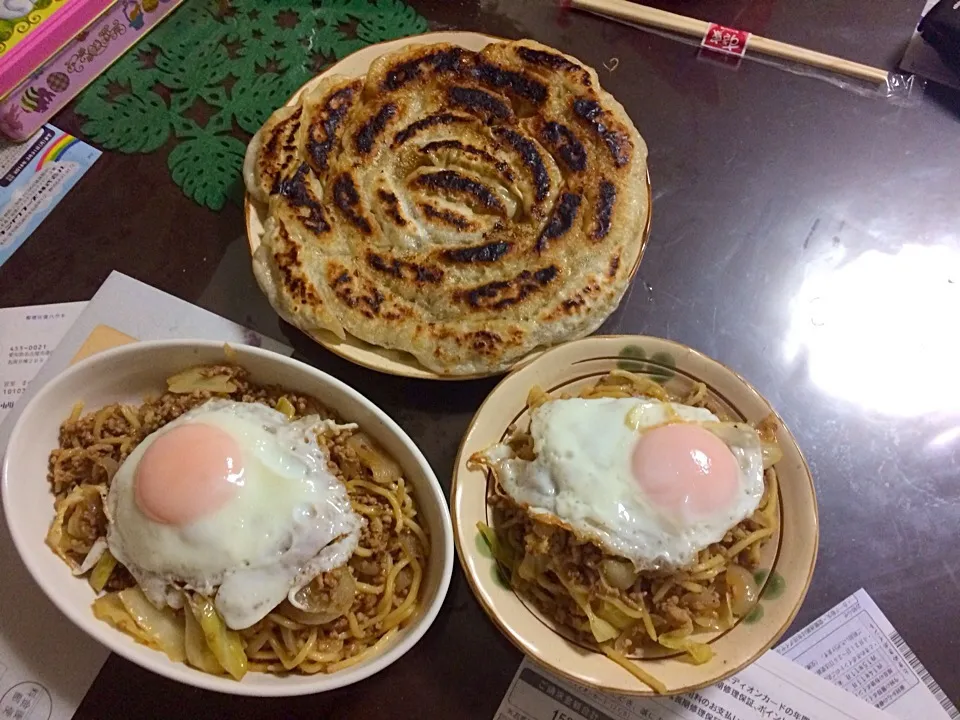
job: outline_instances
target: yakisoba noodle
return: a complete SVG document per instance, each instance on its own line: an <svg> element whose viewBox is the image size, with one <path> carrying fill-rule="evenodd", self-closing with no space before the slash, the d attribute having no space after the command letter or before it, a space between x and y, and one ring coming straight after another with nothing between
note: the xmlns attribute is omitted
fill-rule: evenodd
<svg viewBox="0 0 960 720"><path fill-rule="evenodd" d="M430 545L427 531L420 523L414 490L395 463L361 431L339 429L318 438L330 455L330 468L345 485L354 510L365 520L358 546L347 565L322 574L302 591L309 594L311 613L297 608L285 600L254 626L238 631L222 630L242 655L242 669L274 673L331 673L351 666L382 650L418 609ZM107 553L96 564L84 562L107 531L102 500L119 465L146 436L212 396L268 404L294 419L309 415L331 418L331 413L312 397L251 383L243 369L229 364L189 370L168 381L169 391L137 407L115 404L84 415L79 404L61 426L59 447L51 453L48 477L54 493L57 516L48 533L47 544L79 574L87 574L96 591L107 591L94 602L94 613L147 645L170 652L157 626L171 624L174 641L189 644L196 635L189 609L159 611L142 602L131 574ZM155 627L142 627L130 611L131 603L158 622ZM214 673L224 669L202 663L191 663Z"/></svg>
<svg viewBox="0 0 960 720"><path fill-rule="evenodd" d="M480 528L515 589L535 603L549 617L587 643L597 645L608 656L658 692L666 691L663 684L629 660L633 657L655 656L666 651L683 651L689 661L699 664L707 661L714 655L709 645L696 637L700 633L727 629L752 608L758 591L752 572L759 566L763 544L778 531L777 474L772 466L764 472L764 491L756 512L730 529L721 540L700 551L694 563L678 570L636 570L630 561L610 554L589 539L578 538L566 525L533 517L496 485L488 501L493 511L493 528ZM601 378L597 383L577 396L583 398L626 398L644 396L708 409L722 420L728 419L722 407L711 400L703 384L696 384L688 394L675 398L661 385L644 376L618 371ZM507 440L517 457L528 460L535 457L531 435L516 430ZM777 455L774 418L756 427L767 454ZM536 386L527 400L531 410L551 399L570 397L566 395L552 397Z"/></svg>

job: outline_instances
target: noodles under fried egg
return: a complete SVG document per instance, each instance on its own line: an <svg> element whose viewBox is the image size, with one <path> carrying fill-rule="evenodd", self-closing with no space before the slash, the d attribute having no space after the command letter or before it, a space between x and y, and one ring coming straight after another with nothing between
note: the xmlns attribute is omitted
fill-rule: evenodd
<svg viewBox="0 0 960 720"><path fill-rule="evenodd" d="M208 672L229 674L238 679L248 670L275 673L329 673L350 667L381 651L417 612L430 548L429 533L420 523L415 492L397 464L360 430L344 425L317 435L329 458L328 469L345 486L351 507L363 520L358 544L346 565L322 573L298 593L299 608L285 600L254 625L240 630L228 630L208 599L184 588L183 609L158 608L147 601L132 575L103 548L108 525L103 502L120 465L147 436L212 398L227 398L244 403L261 403L280 411L292 421L307 416L331 418L331 414L314 398L275 387L254 385L243 369L230 364L189 369L168 380L168 391L137 406L114 404L85 415L79 404L61 426L59 447L51 453L48 477L55 496L56 517L46 538L49 545L79 575L86 575L97 592L105 591L94 603L94 614L146 644Z"/></svg>
<svg viewBox="0 0 960 720"><path fill-rule="evenodd" d="M773 466L780 453L775 445L776 422L772 418L755 429L764 451L763 490L755 510L723 534L723 538L697 550L694 560L680 567L644 568L604 547L560 518L540 512L535 513L506 493L497 478L497 466L488 455L476 454L471 462L491 469L494 478L488 498L493 528L479 527L512 586L550 618L583 643L594 645L659 693L665 686L629 659L660 656L680 650L688 660L698 664L710 660L714 651L698 635L727 629L751 610L757 598L757 581L753 573L760 567L762 546L778 532L777 475ZM706 409L724 421L724 410L711 400L704 385L698 384L682 397L672 397L665 387L647 377L614 371L580 394L578 398L648 398ZM531 432L513 429L505 442L514 457L531 462L536 456ZM529 394L528 404L532 411L550 400L567 399L566 395L552 397L536 386Z"/></svg>

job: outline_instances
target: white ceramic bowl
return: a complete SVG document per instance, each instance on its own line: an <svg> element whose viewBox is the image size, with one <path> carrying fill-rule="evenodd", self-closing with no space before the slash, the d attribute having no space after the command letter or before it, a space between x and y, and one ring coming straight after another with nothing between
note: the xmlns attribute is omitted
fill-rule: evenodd
<svg viewBox="0 0 960 720"><path fill-rule="evenodd" d="M352 684L377 672L396 661L420 639L437 616L451 579L454 548L446 500L428 461L402 429L381 410L355 390L336 379L305 364L262 349L236 346L236 362L246 368L257 382L275 384L311 394L348 421L356 422L398 461L415 488L423 519L431 533L431 550L419 612L384 652L362 663L333 674L279 676L250 672L240 682L203 673L142 645L92 615L91 604L96 596L87 581L73 576L67 566L43 541L54 516L53 499L46 478L49 452L58 445L58 428L78 400L89 410L115 402L140 403L146 394L164 389L166 377L193 365L225 360L223 343L186 340L136 343L104 351L69 368L43 387L25 408L11 434L3 469L3 503L10 532L24 564L47 595L75 624L111 650L153 672L190 685L226 693L261 696L287 696L316 693Z"/></svg>

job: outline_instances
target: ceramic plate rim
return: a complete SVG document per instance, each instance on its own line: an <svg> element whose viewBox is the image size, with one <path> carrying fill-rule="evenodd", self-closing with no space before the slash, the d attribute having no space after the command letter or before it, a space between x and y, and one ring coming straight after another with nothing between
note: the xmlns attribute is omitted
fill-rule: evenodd
<svg viewBox="0 0 960 720"><path fill-rule="evenodd" d="M738 373L720 362L695 349L673 340L643 335L596 335L549 349L536 359L513 371L499 382L484 400L471 420L458 449L450 492L450 507L455 545L459 562L473 594L486 614L514 646L557 674L571 681L604 690L635 696L657 696L610 660L610 672L620 680L610 683L599 683L584 675L581 669L561 666L535 649L535 642L527 639L528 630L510 626L499 616L495 601L491 601L474 568L479 552L470 549L473 535L462 523L463 504L470 501L465 497L467 478L465 451L485 414L490 412L499 392L520 374L534 370L536 366L547 366L558 355L579 351L584 356L562 363L561 367L568 368L574 363L605 356L591 351L590 347L652 344L672 349L679 357L692 358L714 368L768 409L780 423L781 441L786 439L800 463L798 475L802 478L802 493L809 498L811 518L808 531L813 539L812 546L802 551L809 562L803 581L793 605L783 621L760 646L749 651L745 659L709 676L669 689L668 695L681 694L709 686L729 677L753 662L772 647L795 619L810 587L819 550L819 511L813 478L806 460L793 435L781 417L760 392ZM781 525L791 517L792 512L784 507L782 492L779 497L782 511ZM577 647L548 628L543 629L565 646ZM484 557L481 561L488 563L494 562ZM595 657L599 653L591 653L585 657ZM727 633L736 631L740 623ZM696 374L701 379L710 383L708 379ZM513 596L513 590L503 590Z"/></svg>
<svg viewBox="0 0 960 720"><path fill-rule="evenodd" d="M95 617L89 607L61 594L51 573L30 559L36 553L29 520L19 518L8 501L14 491L10 489L15 481L11 476L13 449L22 444L21 436L30 429L24 419L30 417L30 409L61 390L71 379L119 356L148 356L151 352L174 348L205 351L224 348L224 342L195 339L140 341L104 350L62 370L33 396L12 428L3 458L1 486L5 518L20 560L43 592L61 613L79 629L111 651L149 671L183 684L225 694L265 697L288 697L327 692L359 682L385 669L412 649L435 622L449 589L453 567L453 548L452 527L443 490L430 464L417 445L387 413L357 390L340 380L303 362L265 349L242 345L233 346L239 354L258 356L266 363L289 366L322 386L335 389L347 397L351 405L367 411L407 448L428 486L417 491L438 509L439 527L430 527L435 553L443 548L444 557L435 595L425 602L419 618L406 636L352 672L348 669L330 675L292 676L301 682L268 684L248 684L209 674L170 660L161 652L142 646ZM64 572L70 572L64 563Z"/></svg>

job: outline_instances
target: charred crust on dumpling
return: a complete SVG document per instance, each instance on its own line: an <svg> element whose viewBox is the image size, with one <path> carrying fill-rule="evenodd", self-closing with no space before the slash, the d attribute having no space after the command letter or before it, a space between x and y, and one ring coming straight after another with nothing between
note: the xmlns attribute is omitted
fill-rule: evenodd
<svg viewBox="0 0 960 720"><path fill-rule="evenodd" d="M462 232L471 231L476 229L476 225L466 217L449 209L437 207L431 203L418 203L418 207L427 219L434 222Z"/></svg>
<svg viewBox="0 0 960 720"><path fill-rule="evenodd" d="M609 113L603 109L599 102L585 98L576 98L572 104L573 112L597 133L609 150L617 167L622 167L630 161L632 150L632 143L626 131L612 126L616 121L608 117Z"/></svg>
<svg viewBox="0 0 960 720"><path fill-rule="evenodd" d="M399 199L394 193L381 188L377 190L377 196L384 207L387 216L399 227L405 227L407 224L407 220L402 214Z"/></svg>
<svg viewBox="0 0 960 720"><path fill-rule="evenodd" d="M594 227L591 233L591 237L595 240L601 240L608 234L610 230L614 205L616 200L617 192L616 186L611 182L607 180L603 180L600 184L596 204L596 211Z"/></svg>
<svg viewBox="0 0 960 720"><path fill-rule="evenodd" d="M294 304L298 306L308 305L315 306L323 305L319 294L303 272L301 267L298 246L292 240L285 226L280 225L274 240L276 248L273 254L273 259L282 283L291 294Z"/></svg>
<svg viewBox="0 0 960 720"><path fill-rule="evenodd" d="M397 115L398 111L397 106L392 103L387 103L377 112L375 116L362 126L357 132L354 139L356 148L360 154L370 154L378 137L384 130L390 121Z"/></svg>
<svg viewBox="0 0 960 720"><path fill-rule="evenodd" d="M503 338L497 333L487 330L480 330L462 333L455 332L443 326L423 328L418 328L418 334L422 329L438 342L433 352L435 357L441 358L447 354L443 341L453 341L456 345L468 347L476 353L484 355L494 354L503 343Z"/></svg>
<svg viewBox="0 0 960 720"><path fill-rule="evenodd" d="M534 182L535 192L535 199L539 202L543 201L549 192L550 186L550 176L535 143L514 130L507 128L494 128L494 134L498 137L504 139L520 156L521 160L530 172Z"/></svg>
<svg viewBox="0 0 960 720"><path fill-rule="evenodd" d="M592 281L570 297L564 300L547 315L543 319L547 321L556 320L562 317L576 315L580 314L582 309L586 308L588 301L592 298L600 293L602 289L598 283Z"/></svg>
<svg viewBox="0 0 960 720"><path fill-rule="evenodd" d="M577 216L581 202L581 195L565 191L561 196L551 216L536 242L536 249L539 253L546 249L550 241L560 237L568 232Z"/></svg>
<svg viewBox="0 0 960 720"><path fill-rule="evenodd" d="M411 280L418 283L427 283L434 284L440 282L443 277L443 270L438 268L393 258L386 258L374 252L369 252L367 256L368 264L374 269L399 279Z"/></svg>
<svg viewBox="0 0 960 720"><path fill-rule="evenodd" d="M592 83L589 72L583 67L558 54L522 46L517 48L516 53L523 61L529 64L544 67L551 70L560 70L579 74L580 81L583 85L589 87Z"/></svg>
<svg viewBox="0 0 960 720"><path fill-rule="evenodd" d="M447 149L459 151L482 160L490 164L506 179L511 182L515 179L513 172L507 164L486 151L473 145L464 143L455 139L448 139L429 142L422 147L420 151L428 154Z"/></svg>
<svg viewBox="0 0 960 720"><path fill-rule="evenodd" d="M500 335L486 330L480 330L471 334L470 339L470 344L473 350L481 354L493 353L499 345L503 343Z"/></svg>
<svg viewBox="0 0 960 720"><path fill-rule="evenodd" d="M399 279L409 280L421 284L437 284L443 279L443 270L439 268L393 258L386 258L372 251L367 253L367 261L369 266L377 271Z"/></svg>
<svg viewBox="0 0 960 720"><path fill-rule="evenodd" d="M497 357L506 347L519 345L523 340L523 333L515 327L507 328L499 332L494 332L487 329L462 332L457 332L445 326L430 326L418 325L414 335L426 334L436 341L436 346L433 351L434 358L442 358L448 355L445 343L449 341L458 346L468 348L474 354Z"/></svg>
<svg viewBox="0 0 960 720"><path fill-rule="evenodd" d="M311 171L306 163L301 163L296 172L291 176L280 181L275 192L288 201L289 206L296 211L296 215L306 228L318 234L325 233L331 229L324 213L321 199L314 195L307 183L307 174Z"/></svg>
<svg viewBox="0 0 960 720"><path fill-rule="evenodd" d="M551 265L534 271L525 270L510 280L489 282L471 289L455 292L455 299L476 309L487 310L498 310L518 304L534 293L544 288L560 275L558 266Z"/></svg>
<svg viewBox="0 0 960 720"><path fill-rule="evenodd" d="M447 47L443 49L430 51L419 57L398 63L388 70L381 86L387 90L396 91L408 83L421 77L426 73L440 74L445 73L461 73L465 59L472 57L473 53L457 47Z"/></svg>
<svg viewBox="0 0 960 720"><path fill-rule="evenodd" d="M475 122L475 119L469 116L458 115L451 113L437 113L418 120L412 123L396 133L393 140L391 147L395 149L399 147L420 132L432 127L457 123L470 123Z"/></svg>
<svg viewBox="0 0 960 720"><path fill-rule="evenodd" d="M355 184L351 176L347 173L342 173L335 179L333 190L334 202L343 215L350 223L364 234L369 235L372 231L370 223L360 210L360 198Z"/></svg>
<svg viewBox="0 0 960 720"><path fill-rule="evenodd" d="M498 121L502 122L512 119L513 115L512 109L504 99L486 91L475 88L457 86L447 89L447 98L452 106L466 110L483 118L488 122Z"/></svg>
<svg viewBox="0 0 960 720"><path fill-rule="evenodd" d="M340 134L343 121L353 104L355 95L362 86L362 81L358 80L353 83L331 94L318 112L316 118L310 125L308 129L307 152L313 168L317 172L327 171L328 165L328 156Z"/></svg>
<svg viewBox="0 0 960 720"><path fill-rule="evenodd" d="M512 244L506 241L494 241L482 245L462 248L449 249L442 252L443 260L454 263L490 263L498 261L510 251Z"/></svg>
<svg viewBox="0 0 960 720"><path fill-rule="evenodd" d="M585 170L587 165L587 154L584 146L577 137L575 133L563 124L553 121L543 123L540 133L540 137L545 146L560 157L572 172L581 172Z"/></svg>
<svg viewBox="0 0 960 720"><path fill-rule="evenodd" d="M302 108L298 108L287 118L279 122L269 133L262 147L258 161L261 167L265 168L267 173L274 175L274 181L270 189L270 194L276 194L282 181L282 172L289 159L296 156L297 150L296 137L300 124L300 119L302 115Z"/></svg>
<svg viewBox="0 0 960 720"><path fill-rule="evenodd" d="M612 279L616 277L620 264L620 255L616 253L611 259L608 268L608 273L607 271L608 278Z"/></svg>
<svg viewBox="0 0 960 720"><path fill-rule="evenodd" d="M497 195L485 185L454 170L439 170L439 171L422 174L414 180L414 185L421 188L444 192L452 195L472 197L482 208L491 210L504 215L506 211L503 203Z"/></svg>
<svg viewBox="0 0 960 720"><path fill-rule="evenodd" d="M471 75L482 84L486 86L504 90L514 95L524 99L539 107L546 101L548 94L547 88L544 84L532 77L523 73L506 69L484 61L478 61L470 71Z"/></svg>
<svg viewBox="0 0 960 720"><path fill-rule="evenodd" d="M356 271L351 272L338 263L330 263L327 269L328 283L339 300L346 306L356 310L366 317L371 318L378 316L386 298L382 292L374 286L363 283Z"/></svg>

